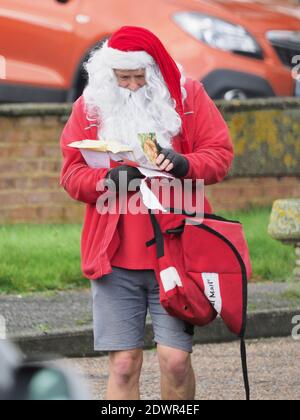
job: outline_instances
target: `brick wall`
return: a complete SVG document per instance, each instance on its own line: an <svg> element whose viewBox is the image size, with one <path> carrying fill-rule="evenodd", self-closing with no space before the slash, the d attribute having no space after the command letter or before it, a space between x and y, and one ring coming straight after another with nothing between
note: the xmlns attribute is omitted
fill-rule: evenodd
<svg viewBox="0 0 300 420"><path fill-rule="evenodd" d="M236 178L228 179L216 185L206 187L206 194L212 204L215 211L224 210L249 209L258 206L268 206L272 204L274 200L281 198L299 198L300 194L300 177L248 177L244 178Z"/></svg>
<svg viewBox="0 0 300 420"><path fill-rule="evenodd" d="M84 211L84 205L71 200L59 185L59 175L61 164L61 158L59 146L59 137L71 108L67 105L0 105L0 223L35 222L81 222ZM300 185L300 163L299 142L300 100L268 100L243 103L220 103L219 105L229 125L236 149L237 157L229 179L218 185L207 187L207 194L216 211L223 209L247 208L256 205L270 205L274 199L285 197L299 197ZM257 124L262 123L262 112L270 130L261 129L263 134L259 133ZM267 160L269 165L263 165ZM277 112L272 114L275 108ZM259 172L259 177L255 176Z"/></svg>
<svg viewBox="0 0 300 420"><path fill-rule="evenodd" d="M82 215L83 205L71 201L59 185L59 175L61 164L61 158L59 146L59 137L65 122L64 112L65 106L53 108L52 113L48 106L44 108L30 107L22 105L18 113L16 108L13 116L10 111L4 112L5 107L0 118L0 131L1 135L0 148L0 223L31 222L58 222L80 220Z"/></svg>

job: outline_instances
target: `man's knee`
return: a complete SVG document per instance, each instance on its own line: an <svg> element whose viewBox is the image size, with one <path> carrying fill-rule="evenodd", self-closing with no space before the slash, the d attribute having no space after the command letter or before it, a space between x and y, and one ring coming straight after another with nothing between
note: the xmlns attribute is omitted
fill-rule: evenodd
<svg viewBox="0 0 300 420"><path fill-rule="evenodd" d="M142 350L129 350L127 351L114 352L110 353L110 374L114 376L115 380L120 384L125 384L138 377L139 377L142 365L143 355Z"/></svg>
<svg viewBox="0 0 300 420"><path fill-rule="evenodd" d="M185 382L186 378L187 378L191 371L191 359L190 354L181 350L168 348L165 347L158 352L159 356L160 367L163 374L167 376L171 380L178 384Z"/></svg>

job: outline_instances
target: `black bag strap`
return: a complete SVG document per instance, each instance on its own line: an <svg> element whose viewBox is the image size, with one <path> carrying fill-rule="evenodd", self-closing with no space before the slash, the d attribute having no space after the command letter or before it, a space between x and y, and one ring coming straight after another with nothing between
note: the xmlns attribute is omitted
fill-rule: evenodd
<svg viewBox="0 0 300 420"><path fill-rule="evenodd" d="M250 389L248 373L247 360L246 346L244 337L242 337L240 343L240 350L242 366L243 375L244 385L246 396L246 400L249 401L250 401Z"/></svg>
<svg viewBox="0 0 300 420"><path fill-rule="evenodd" d="M157 257L158 259L164 256L164 240L162 231L160 226L154 214L153 214L151 209L148 209L148 213L149 213L153 229L154 234L154 238L145 245L150 246L156 243Z"/></svg>

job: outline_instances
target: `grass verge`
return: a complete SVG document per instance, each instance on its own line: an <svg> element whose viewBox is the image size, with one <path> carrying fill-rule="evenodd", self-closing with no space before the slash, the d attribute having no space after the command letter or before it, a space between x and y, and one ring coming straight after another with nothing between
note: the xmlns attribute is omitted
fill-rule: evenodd
<svg viewBox="0 0 300 420"><path fill-rule="evenodd" d="M80 262L80 238L81 226L76 224L58 225L21 225L14 225L0 226L0 293L28 293L42 291L63 290L84 287L88 285L81 273ZM270 238L267 233L270 209L254 209L249 211L227 212L219 212L222 216L240 221L243 223L250 250L253 267L253 281L259 281L269 280L276 281L285 281L291 278L295 258L293 248L282 244Z"/></svg>

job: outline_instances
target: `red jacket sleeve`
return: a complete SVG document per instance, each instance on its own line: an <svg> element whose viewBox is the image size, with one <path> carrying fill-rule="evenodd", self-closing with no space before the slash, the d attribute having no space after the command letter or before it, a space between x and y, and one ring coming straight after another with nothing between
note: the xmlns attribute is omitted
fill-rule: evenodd
<svg viewBox="0 0 300 420"><path fill-rule="evenodd" d="M233 158L233 146L230 137L228 128L223 118L214 103L210 98L201 84L193 82L194 93L194 123L193 138L190 139L193 152L185 155L189 162L190 166L188 174L185 178L196 179L203 179L206 185L214 184L222 180L227 174L230 168Z"/></svg>
<svg viewBox="0 0 300 420"><path fill-rule="evenodd" d="M73 199L89 204L95 204L101 193L96 190L97 185L100 180L104 179L109 169L98 169L90 168L86 163L79 150L69 147L68 144L74 141L83 140L87 138L88 134L87 128L88 124L84 110L84 104L83 97L81 97L74 103L72 113L63 131L61 138L61 149L63 157L63 163L61 173L60 183Z"/></svg>

